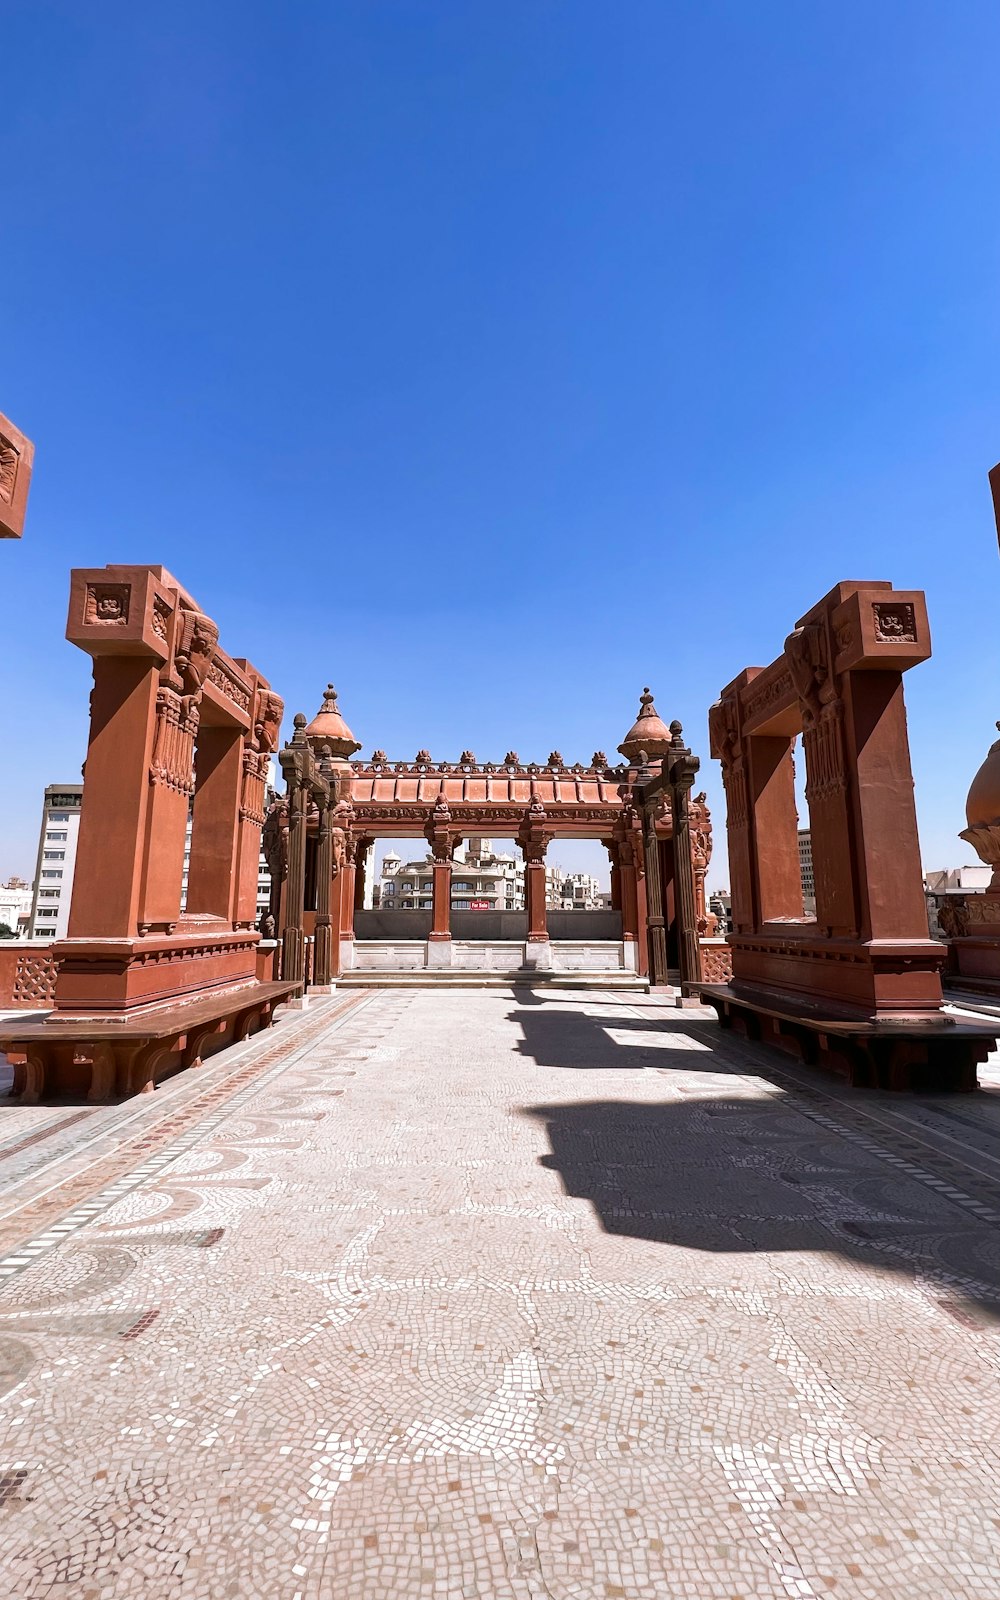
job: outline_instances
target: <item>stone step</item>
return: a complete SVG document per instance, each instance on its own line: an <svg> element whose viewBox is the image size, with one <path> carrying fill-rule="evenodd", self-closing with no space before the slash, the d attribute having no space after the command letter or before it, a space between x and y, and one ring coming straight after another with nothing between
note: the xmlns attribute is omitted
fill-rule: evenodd
<svg viewBox="0 0 1000 1600"><path fill-rule="evenodd" d="M641 993L649 992L649 979L625 972L601 972L589 973L542 971L527 969L510 971L466 970L448 968L398 971L354 970L344 973L336 982L337 989L363 988L434 988L471 989L520 987L570 989L610 989Z"/></svg>

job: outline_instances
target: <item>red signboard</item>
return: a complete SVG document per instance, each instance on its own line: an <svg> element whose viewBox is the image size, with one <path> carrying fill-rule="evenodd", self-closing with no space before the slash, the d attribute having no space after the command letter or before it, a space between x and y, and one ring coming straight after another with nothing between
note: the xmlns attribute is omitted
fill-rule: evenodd
<svg viewBox="0 0 1000 1600"><path fill-rule="evenodd" d="M470 902L470 909L475 910L486 910L491 909L491 902L484 899L475 899Z"/></svg>

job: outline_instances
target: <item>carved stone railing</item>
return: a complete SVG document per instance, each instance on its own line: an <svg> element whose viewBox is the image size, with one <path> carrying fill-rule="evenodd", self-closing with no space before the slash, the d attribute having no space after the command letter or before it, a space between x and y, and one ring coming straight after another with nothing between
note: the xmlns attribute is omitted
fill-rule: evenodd
<svg viewBox="0 0 1000 1600"><path fill-rule="evenodd" d="M39 1010L52 1008L57 968L51 953L52 945L6 941L0 941L0 1009L22 1009Z"/></svg>
<svg viewBox="0 0 1000 1600"><path fill-rule="evenodd" d="M727 983L731 980L733 971L732 952L726 939L703 938L699 941L701 953L703 981L707 983Z"/></svg>

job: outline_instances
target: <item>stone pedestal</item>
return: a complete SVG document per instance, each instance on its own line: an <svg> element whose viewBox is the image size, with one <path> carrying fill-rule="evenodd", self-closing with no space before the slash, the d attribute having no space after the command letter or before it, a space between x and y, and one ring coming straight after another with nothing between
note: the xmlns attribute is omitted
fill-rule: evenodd
<svg viewBox="0 0 1000 1600"><path fill-rule="evenodd" d="M531 940L525 943L523 964L526 969L540 971L553 969L553 959L551 942L546 938Z"/></svg>
<svg viewBox="0 0 1000 1600"><path fill-rule="evenodd" d="M453 965L453 943L449 935L435 939L433 934L429 937L426 949L426 961L427 967L436 969L449 968Z"/></svg>

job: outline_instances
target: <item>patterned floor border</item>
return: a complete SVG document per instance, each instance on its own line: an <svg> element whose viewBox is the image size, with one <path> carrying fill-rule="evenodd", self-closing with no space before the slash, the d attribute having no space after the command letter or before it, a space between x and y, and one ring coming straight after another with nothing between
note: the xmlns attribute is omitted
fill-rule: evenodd
<svg viewBox="0 0 1000 1600"><path fill-rule="evenodd" d="M129 1172L100 1189L93 1197L78 1205L41 1231L30 1237L14 1251L0 1258L0 1284L23 1272L126 1195L161 1175L171 1164L212 1133L240 1105L310 1052L319 1033L333 1032L352 1019L369 1004L375 991L363 993L333 1016L326 1015L326 1006L314 1025L286 1042L289 1050L270 1068L254 1073L248 1082L227 1092L233 1074L214 1087L210 1095L192 1101L187 1108L193 1115L192 1126ZM237 1072L252 1071L254 1063L243 1061ZM209 1101L218 1102L211 1110Z"/></svg>

